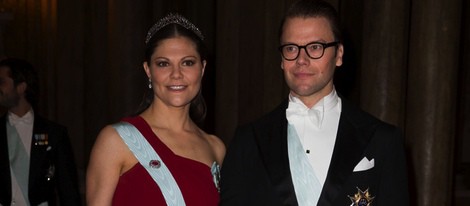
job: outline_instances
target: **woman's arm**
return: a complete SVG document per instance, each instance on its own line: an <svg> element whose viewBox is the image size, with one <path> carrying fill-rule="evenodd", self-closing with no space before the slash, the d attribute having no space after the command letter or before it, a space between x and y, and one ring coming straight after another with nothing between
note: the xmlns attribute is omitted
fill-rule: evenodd
<svg viewBox="0 0 470 206"><path fill-rule="evenodd" d="M113 195L120 176L125 168L126 160L131 159L128 157L133 157L132 154L119 135L112 126L105 126L98 136L91 152L89 164L87 169L86 186L86 201L88 206L108 206L112 204Z"/></svg>

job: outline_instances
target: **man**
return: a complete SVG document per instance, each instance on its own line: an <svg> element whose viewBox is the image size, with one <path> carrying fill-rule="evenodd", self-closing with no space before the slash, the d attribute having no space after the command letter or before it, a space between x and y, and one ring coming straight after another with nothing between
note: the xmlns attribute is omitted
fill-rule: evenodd
<svg viewBox="0 0 470 206"><path fill-rule="evenodd" d="M36 113L35 109L37 90L37 77L31 65L24 60L11 58L0 61L0 105L8 110L6 114L0 118L0 205L6 206L13 205L33 205L50 206L57 205L56 198L60 205L80 205L76 167L66 128L43 118Z"/></svg>
<svg viewBox="0 0 470 206"><path fill-rule="evenodd" d="M290 90L289 97L274 110L255 122L238 128L227 152L221 174L221 205L368 205L408 205L408 195L405 157L402 136L398 129L379 120L364 112L337 95L333 82L334 72L337 66L341 66L344 50L341 40L336 10L323 0L299 0L289 9L281 25L280 39L281 67Z"/></svg>

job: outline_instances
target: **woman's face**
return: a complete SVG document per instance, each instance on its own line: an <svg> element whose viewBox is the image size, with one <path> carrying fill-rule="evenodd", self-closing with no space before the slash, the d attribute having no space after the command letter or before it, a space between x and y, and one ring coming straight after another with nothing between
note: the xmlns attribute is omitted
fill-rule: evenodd
<svg viewBox="0 0 470 206"><path fill-rule="evenodd" d="M144 62L144 68L147 75L152 82L152 86L155 96L154 101L159 101L168 106L179 107L188 105L200 90L202 76L206 65L206 61L202 61L200 56L196 49L196 45L188 38L181 36L171 38L160 41L151 57L150 62Z"/></svg>

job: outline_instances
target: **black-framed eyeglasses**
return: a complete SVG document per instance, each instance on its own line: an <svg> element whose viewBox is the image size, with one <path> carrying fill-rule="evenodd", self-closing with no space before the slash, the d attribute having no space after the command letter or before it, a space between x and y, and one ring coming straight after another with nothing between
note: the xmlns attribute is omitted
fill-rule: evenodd
<svg viewBox="0 0 470 206"><path fill-rule="evenodd" d="M303 46L295 45L297 44L288 44L282 45L278 48L281 53L282 57L287 60L290 61L297 59L300 53L300 50L303 48L306 52L309 57L313 59L317 59L321 58L324 54L325 49L329 47L336 46L339 42L334 41L336 42L325 43L319 42L312 42L307 44Z"/></svg>

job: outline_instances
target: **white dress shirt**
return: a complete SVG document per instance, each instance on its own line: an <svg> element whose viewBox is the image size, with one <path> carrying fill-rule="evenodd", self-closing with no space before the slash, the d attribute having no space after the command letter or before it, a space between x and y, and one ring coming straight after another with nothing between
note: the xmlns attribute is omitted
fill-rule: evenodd
<svg viewBox="0 0 470 206"><path fill-rule="evenodd" d="M32 141L33 127L34 119L34 115L31 109L30 111L21 117L20 117L13 113L9 112L8 115L8 124L14 126L25 148L26 153L30 156L30 151ZM15 205L23 206L29 205L28 197L24 197L13 171L11 171L12 193L12 206Z"/></svg>
<svg viewBox="0 0 470 206"><path fill-rule="evenodd" d="M33 128L34 118L34 114L32 110L31 110L26 113L26 114L21 117L20 117L13 113L9 112L8 113L8 120L11 125L15 126L16 129L27 151L29 156L30 155L30 151L32 140Z"/></svg>
<svg viewBox="0 0 470 206"><path fill-rule="evenodd" d="M306 152L310 163L313 168L320 183L323 187L327 175L333 151L337 133L341 111L341 101L334 88L332 92L323 98L316 104L312 108L308 108L299 98L289 95L289 105L286 111L286 116L289 123L294 126L305 152Z"/></svg>

